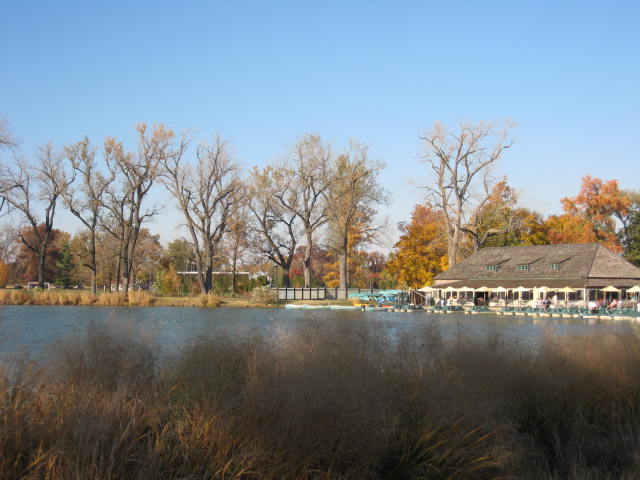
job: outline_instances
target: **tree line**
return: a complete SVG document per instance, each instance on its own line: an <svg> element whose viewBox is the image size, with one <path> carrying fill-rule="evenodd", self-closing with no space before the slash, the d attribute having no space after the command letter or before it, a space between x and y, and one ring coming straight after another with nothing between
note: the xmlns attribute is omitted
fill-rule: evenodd
<svg viewBox="0 0 640 480"><path fill-rule="evenodd" d="M399 224L400 237L389 256L370 251L384 227L376 219L377 210L390 199L379 178L384 165L370 156L368 147L354 140L340 150L318 135L305 134L279 159L261 168L241 169L227 141L218 136L203 140L189 134L177 135L165 125L138 125L135 149L131 151L115 138L107 137L99 147L86 138L57 149L50 143L39 148L34 158L23 157L5 119L0 124L0 148L5 154L0 167L0 215L9 215L18 222L14 229L4 226L0 243L0 282L11 273L16 278L37 278L40 285L55 278L62 284L86 277L94 294L100 284L126 291L133 285L179 285L176 271L196 271L195 289L207 293L214 291L217 269L232 272L231 290L237 291L236 273L240 268L265 271L283 286L348 286L417 287L431 282L434 276L484 246L598 242L640 264L640 192L620 190L617 182L585 176L577 196L561 199L563 214L545 217L520 205L519 194L505 178L494 177L495 166L514 144L513 124L461 123L453 131L438 123L419 137L430 178L424 183L425 201L414 208L410 221ZM150 202L150 190L158 184L168 192L179 211L187 235L164 248L146 226L161 210ZM83 224L83 231L73 237L53 227L58 205L70 211Z"/></svg>
<svg viewBox="0 0 640 480"><path fill-rule="evenodd" d="M353 141L344 150L335 150L329 142L314 134L303 135L285 156L262 169L254 168L244 175L227 142L217 135L206 141L186 134L179 137L165 125L137 125L137 146L132 152L114 137L107 137L100 147L94 146L87 137L57 149L51 144L40 147L33 159L17 155L17 145L5 121L1 125L1 145L6 150L14 150L14 156L0 166L0 196L3 200L3 215L10 214L19 221L14 235L24 258L37 259L37 281L43 287L47 277L47 260L57 233L53 226L57 209L61 204L84 225L77 256L89 273L92 293L97 291L98 270L109 270L109 280L117 290L129 291L134 281L146 237L154 237L144 228L161 210L150 202L150 191L154 185L161 185L170 193L181 214L187 235L183 240L190 250L190 260L201 292L211 293L215 268L226 266L236 271L240 262L246 263L250 252L255 264L265 260L280 268L283 286L289 286L292 263L301 252L304 286L311 287L314 276L313 252L317 246L332 253L336 260L339 287L348 287L350 257L358 246L373 240L380 228L375 222L376 208L386 202L386 194L378 180L383 164L369 156L368 146ZM112 254L98 255L107 244Z"/></svg>

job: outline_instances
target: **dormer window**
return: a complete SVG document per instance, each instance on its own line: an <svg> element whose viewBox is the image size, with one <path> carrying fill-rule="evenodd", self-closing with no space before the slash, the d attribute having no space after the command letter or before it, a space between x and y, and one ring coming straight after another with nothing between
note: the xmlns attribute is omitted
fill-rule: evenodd
<svg viewBox="0 0 640 480"><path fill-rule="evenodd" d="M518 264L517 266L517 270L522 271L528 271L529 269L529 264Z"/></svg>
<svg viewBox="0 0 640 480"><path fill-rule="evenodd" d="M498 265L486 265L485 268L485 270L490 271L497 271L498 269Z"/></svg>
<svg viewBox="0 0 640 480"><path fill-rule="evenodd" d="M551 269L556 271L560 270L560 264L558 263L552 263L551 265Z"/></svg>

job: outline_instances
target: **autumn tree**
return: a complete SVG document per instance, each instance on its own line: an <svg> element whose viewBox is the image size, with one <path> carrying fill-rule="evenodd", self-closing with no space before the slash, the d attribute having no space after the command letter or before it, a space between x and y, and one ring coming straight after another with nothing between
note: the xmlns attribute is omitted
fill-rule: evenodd
<svg viewBox="0 0 640 480"><path fill-rule="evenodd" d="M274 178L273 167L269 166L261 170L254 168L251 175L251 180L249 184L249 202L247 206L254 219L252 226L253 232L264 240L258 244L259 251L270 261L282 269L283 275L283 284L286 289L291 285L290 272L300 234L298 216L282 205L278 197L279 187Z"/></svg>
<svg viewBox="0 0 640 480"><path fill-rule="evenodd" d="M305 135L296 144L290 156L283 161L273 171L273 176L277 186L275 195L284 210L298 217L304 230L305 244L303 267L305 287L311 287L312 269L312 254L315 232L327 222L330 207L327 202L325 194L330 185L329 181L330 175L328 174L333 155L330 145L316 135Z"/></svg>
<svg viewBox="0 0 640 480"><path fill-rule="evenodd" d="M0 260L0 287L5 288L9 280L10 274L10 266L6 263Z"/></svg>
<svg viewBox="0 0 640 480"><path fill-rule="evenodd" d="M239 265L241 264L247 252L254 246L251 238L248 234L252 229L250 225L251 218L247 204L241 204L233 217L228 220L227 233L223 240L222 250L225 254L229 268L230 266L232 277L232 292L235 297L238 289L237 274Z"/></svg>
<svg viewBox="0 0 640 480"><path fill-rule="evenodd" d="M550 216L546 222L551 243L582 243L597 242L601 243L613 251L621 252L622 248L616 234L616 218L622 217L627 214L631 201L619 188L616 180L604 181L600 179L586 175L582 180L581 189L576 197L566 197L561 200L564 214L557 216Z"/></svg>
<svg viewBox="0 0 640 480"><path fill-rule="evenodd" d="M431 182L425 186L428 198L432 205L441 212L446 234L448 264L452 267L459 259L459 248L464 226L468 224L469 215L491 195L492 185L490 174L494 165L514 142L510 135L511 124L506 123L503 127L499 128L489 124L481 123L475 124L461 123L457 132L448 132L444 125L436 122L431 130L420 137L424 148L423 159L432 172Z"/></svg>
<svg viewBox="0 0 640 480"><path fill-rule="evenodd" d="M625 256L628 260L637 265L640 265L640 191L627 190L624 194L629 200L629 206L625 214L619 214L619 219L621 226L618 233L619 240L624 250Z"/></svg>
<svg viewBox="0 0 640 480"><path fill-rule="evenodd" d="M165 258L163 262L165 268L172 268L177 271L192 271L195 267L195 256L191 242L182 238L178 238L169 243L165 251Z"/></svg>
<svg viewBox="0 0 640 480"><path fill-rule="evenodd" d="M117 284L117 278L121 267L120 254L120 244L119 239L106 229L102 228L97 231L96 253L97 259L97 266L96 281L97 285L109 290ZM83 242L82 251L83 262L85 262L89 251L89 241L86 232L82 232L77 236Z"/></svg>
<svg viewBox="0 0 640 480"><path fill-rule="evenodd" d="M496 247L526 245L538 245L549 244L548 227L545 221L540 214L523 207L519 207L509 213L511 220L512 228L493 236L487 238L483 245L485 247Z"/></svg>
<svg viewBox="0 0 640 480"><path fill-rule="evenodd" d="M200 143L195 150L195 160L189 161L187 157L188 140L184 138L179 146L163 159L163 182L178 203L191 238L201 291L209 294L212 290L212 276L214 264L218 259L220 244L227 230L228 223L238 206L242 185L237 173L238 166L230 152L227 143L217 136L212 144Z"/></svg>
<svg viewBox="0 0 640 480"><path fill-rule="evenodd" d="M100 217L103 213L107 192L115 177L115 169L112 168L110 175L106 176L98 169L95 159L96 150L91 145L86 135L82 140L65 148L66 157L70 164L76 178L77 188L68 188L63 194L65 205L72 214L81 221L86 228L88 233L87 239L88 253L86 260L82 264L89 269L91 274L90 281L91 294L96 294L97 289L96 285L97 263L96 247L97 231Z"/></svg>
<svg viewBox="0 0 640 480"><path fill-rule="evenodd" d="M155 126L149 131L145 123L137 125L138 147L135 153L126 152L122 144L112 137L105 140L104 155L108 170L115 179L106 190L103 205L109 213L101 218L101 225L109 231L119 241L119 259L116 275L116 289L119 290L121 274L124 280L124 292L129 290L133 271L135 254L140 232L144 224L157 214L158 210L153 207L142 208L150 190L157 180L161 162L170 154L169 150L172 146L173 132L162 124Z"/></svg>
<svg viewBox="0 0 640 480"><path fill-rule="evenodd" d="M337 253L339 264L339 287L345 291L348 287L349 282L347 265L350 251L360 243L371 241L380 229L373 222L375 207L386 202L386 195L378 180L378 176L383 167L381 163L370 158L367 147L352 141L349 151L338 156L330 166L328 185L325 194L328 207L327 211L330 245Z"/></svg>
<svg viewBox="0 0 640 480"><path fill-rule="evenodd" d="M136 249L136 255L132 259L132 285L136 285L139 288L143 288L148 289L154 281L157 272L161 267L161 262L165 252L160 242L160 236L157 234L152 234L148 228L144 227L140 231Z"/></svg>
<svg viewBox="0 0 640 480"><path fill-rule="evenodd" d="M447 239L443 212L433 206L427 205L418 205L414 208L410 223L400 223L399 228L402 233L386 265L385 270L396 277L400 285L412 288L419 288L432 283L434 276L443 271L447 268Z"/></svg>
<svg viewBox="0 0 640 480"><path fill-rule="evenodd" d="M43 223L37 226L39 232L37 236L31 227L26 225L21 228L18 233L17 245L18 245L15 262L15 272L18 279L25 283L32 281L39 276L41 263L39 253L28 246L38 242L38 238L43 238L46 227ZM57 264L61 256L61 249L64 243L70 241L70 235L66 232L53 228L49 234L49 242L47 247L44 268L42 272L43 280L42 286L44 286L44 282L52 283L56 280Z"/></svg>
<svg viewBox="0 0 640 480"><path fill-rule="evenodd" d="M47 144L38 150L36 165L30 163L23 159L16 159L12 164L0 166L0 196L6 200L7 204L17 211L28 228L32 235L24 236L25 229L20 229L18 236L19 240L38 257L38 284L43 288L45 279L45 264L50 243L58 201L69 184L60 155L56 152L51 144Z"/></svg>

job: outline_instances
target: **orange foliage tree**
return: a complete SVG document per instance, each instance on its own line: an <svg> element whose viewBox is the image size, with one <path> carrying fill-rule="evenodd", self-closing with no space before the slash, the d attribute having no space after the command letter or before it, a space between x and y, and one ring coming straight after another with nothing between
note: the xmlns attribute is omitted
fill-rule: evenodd
<svg viewBox="0 0 640 480"><path fill-rule="evenodd" d="M561 200L564 214L557 216L550 216L546 222L550 243L578 243L599 242L615 252L623 252L617 236L615 219L625 215L630 205L630 199L618 186L618 182L614 180L604 181L600 179L586 175L582 180L581 188L577 196L572 198L566 197Z"/></svg>
<svg viewBox="0 0 640 480"><path fill-rule="evenodd" d="M23 227L20 231L21 237L25 239L27 243L23 242L18 243L19 246L16 258L16 265L19 278L24 282L34 281L39 278L40 261L38 252L31 249L26 245L35 242L36 237L31 228L32 227ZM70 237L69 233L56 229L52 229L50 233L50 242L46 252L44 264L43 279L44 282L53 282L56 274L56 265L60 258L60 250L63 244L69 241ZM42 223L37 227L41 236L46 228Z"/></svg>
<svg viewBox="0 0 640 480"><path fill-rule="evenodd" d="M10 269L8 265L2 261L0 261L0 287L5 287L8 282Z"/></svg>
<svg viewBox="0 0 640 480"><path fill-rule="evenodd" d="M397 278L398 286L417 288L433 282L433 277L447 268L447 238L444 229L443 215L441 211L429 205L418 205L413 209L411 221L407 224L400 224L401 237L395 245L395 249L385 267L385 275Z"/></svg>

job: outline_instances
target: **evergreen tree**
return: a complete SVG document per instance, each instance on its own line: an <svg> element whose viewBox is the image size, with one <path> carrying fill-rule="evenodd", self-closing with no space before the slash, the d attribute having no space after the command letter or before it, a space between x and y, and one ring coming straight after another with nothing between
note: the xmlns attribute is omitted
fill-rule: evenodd
<svg viewBox="0 0 640 480"><path fill-rule="evenodd" d="M74 283L73 272L75 267L69 241L65 241L60 251L60 257L56 264L55 285L61 288L68 288Z"/></svg>

